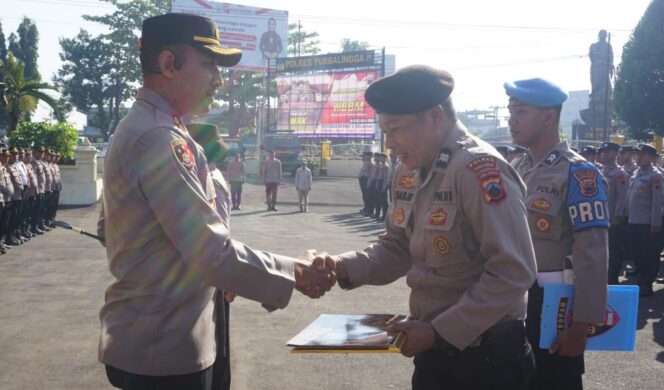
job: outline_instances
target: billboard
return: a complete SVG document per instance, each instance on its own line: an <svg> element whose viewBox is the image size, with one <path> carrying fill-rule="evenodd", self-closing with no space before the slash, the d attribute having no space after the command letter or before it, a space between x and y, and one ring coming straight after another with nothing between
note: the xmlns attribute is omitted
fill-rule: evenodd
<svg viewBox="0 0 664 390"><path fill-rule="evenodd" d="M373 67L375 54L373 50L363 51L337 53L320 55L282 58L278 58L276 64L278 72L291 72L335 69L359 67Z"/></svg>
<svg viewBox="0 0 664 390"><path fill-rule="evenodd" d="M373 110L364 100L364 92L371 83L379 78L379 71L375 70L359 71L331 72L297 76L281 76L276 79L278 98L278 130L291 130L300 137L307 138L323 138L327 139L340 138L374 138L375 114Z"/></svg>
<svg viewBox="0 0 664 390"><path fill-rule="evenodd" d="M242 49L243 53L242 60L234 69L254 71L266 71L268 58L274 67L277 57L283 57L287 56L288 34L288 12L286 11L258 8L218 2L207 0L172 0L172 12L195 14L208 17L215 21L219 28L222 46Z"/></svg>

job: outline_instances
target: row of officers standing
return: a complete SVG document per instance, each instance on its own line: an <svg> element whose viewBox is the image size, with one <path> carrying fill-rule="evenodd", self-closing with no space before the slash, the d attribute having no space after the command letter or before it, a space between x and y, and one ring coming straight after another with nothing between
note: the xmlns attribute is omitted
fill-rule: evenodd
<svg viewBox="0 0 664 390"><path fill-rule="evenodd" d="M51 229L56 215L62 184L60 170L58 165L61 155L49 149L38 146L31 149L26 149L14 147L10 148L0 147L0 254L4 254L10 246L18 246L26 241Z"/></svg>
<svg viewBox="0 0 664 390"><path fill-rule="evenodd" d="M659 271L660 255L664 247L664 236L662 232L662 224L664 216L664 191L662 184L664 173L656 164L658 158L657 151L652 145L642 144L637 147L621 147L614 143L604 143L599 150L599 161L595 162L601 169L608 183L608 201L611 224L609 231L609 284L616 284L625 262L633 261L642 297L654 295L652 287Z"/></svg>
<svg viewBox="0 0 664 390"><path fill-rule="evenodd" d="M384 153L373 153L368 151L363 153L362 158L363 164L358 176L361 193L362 193L363 207L360 212L363 215L372 217L380 221L385 221L388 208L388 199L389 189L392 178L394 161L388 164L388 155Z"/></svg>

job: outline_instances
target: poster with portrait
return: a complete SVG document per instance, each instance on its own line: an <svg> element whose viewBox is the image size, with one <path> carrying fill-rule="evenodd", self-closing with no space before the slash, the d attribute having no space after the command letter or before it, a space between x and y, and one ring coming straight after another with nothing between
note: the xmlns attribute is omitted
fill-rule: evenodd
<svg viewBox="0 0 664 390"><path fill-rule="evenodd" d="M172 0L172 12L195 14L209 17L217 23L220 33L221 46L241 49L243 53L241 62L233 69L264 72L266 70L268 61L273 68L276 64L276 58L287 56L288 34L288 11L252 7L206 0Z"/></svg>
<svg viewBox="0 0 664 390"><path fill-rule="evenodd" d="M281 76L276 79L278 99L278 130L291 130L299 136L305 138L361 138L370 139L374 136L375 116L374 110L364 101L364 94L369 85L379 78L379 72L375 70L364 70L366 71L326 72L308 75Z"/></svg>

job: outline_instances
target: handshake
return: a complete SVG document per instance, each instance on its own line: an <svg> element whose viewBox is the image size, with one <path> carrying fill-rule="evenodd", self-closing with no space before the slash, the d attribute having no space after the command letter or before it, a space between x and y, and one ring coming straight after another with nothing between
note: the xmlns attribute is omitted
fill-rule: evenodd
<svg viewBox="0 0 664 390"><path fill-rule="evenodd" d="M301 263L299 262L295 264L295 287L297 290L311 298L320 298L336 284L337 280L337 274L340 268L333 258L329 256L320 255L313 258L310 264Z"/></svg>

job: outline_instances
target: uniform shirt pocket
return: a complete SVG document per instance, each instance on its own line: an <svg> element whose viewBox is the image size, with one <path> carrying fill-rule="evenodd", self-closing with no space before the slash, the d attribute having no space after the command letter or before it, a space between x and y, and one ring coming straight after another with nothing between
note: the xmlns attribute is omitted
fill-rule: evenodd
<svg viewBox="0 0 664 390"><path fill-rule="evenodd" d="M562 216L561 214L562 200L549 194L539 192L534 194L529 195L526 200L526 206L528 210L528 220L532 236L537 239L554 240L559 240L562 234Z"/></svg>

